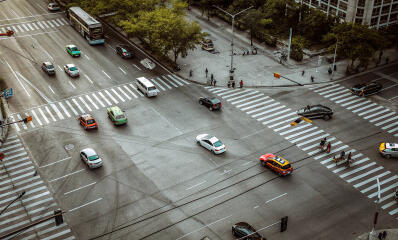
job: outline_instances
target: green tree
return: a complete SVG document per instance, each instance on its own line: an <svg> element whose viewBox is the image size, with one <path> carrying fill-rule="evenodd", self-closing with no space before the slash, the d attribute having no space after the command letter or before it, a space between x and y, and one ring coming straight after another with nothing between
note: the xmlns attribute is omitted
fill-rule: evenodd
<svg viewBox="0 0 398 240"><path fill-rule="evenodd" d="M261 26L263 14L260 10L252 9L250 9L247 13L242 19L243 24L246 28L250 30L250 40L252 46L253 44L253 36L255 36L257 32L261 29Z"/></svg>
<svg viewBox="0 0 398 240"><path fill-rule="evenodd" d="M313 42L321 42L323 35L327 34L331 29L334 21L333 17L329 17L324 13L318 10L309 9L303 9L302 13L302 17L300 22L298 25L298 29L299 33L307 39Z"/></svg>
<svg viewBox="0 0 398 240"><path fill-rule="evenodd" d="M292 38L291 50L291 54L290 57L295 60L298 61L302 61L303 57L303 50L306 44L306 39L303 37L299 35Z"/></svg>

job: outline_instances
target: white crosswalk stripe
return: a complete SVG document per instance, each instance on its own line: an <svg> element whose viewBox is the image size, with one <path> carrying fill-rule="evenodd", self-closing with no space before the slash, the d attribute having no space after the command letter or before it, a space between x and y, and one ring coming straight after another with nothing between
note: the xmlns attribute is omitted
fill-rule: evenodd
<svg viewBox="0 0 398 240"><path fill-rule="evenodd" d="M35 126L33 122L34 121L30 121L29 123L32 128L36 127ZM29 114L27 113L25 113L25 117L29 117ZM33 120L33 119L32 118L32 120Z"/></svg>
<svg viewBox="0 0 398 240"><path fill-rule="evenodd" d="M44 21L40 22L47 28L49 28L48 24Z"/></svg>
<svg viewBox="0 0 398 240"><path fill-rule="evenodd" d="M235 105L235 104L239 103L253 99L263 96L265 94L260 93L262 94L259 94L249 97L236 101L231 102L231 104Z"/></svg>
<svg viewBox="0 0 398 240"><path fill-rule="evenodd" d="M66 101L65 101L69 108L71 109L75 116L79 114L78 113L67 99Z"/></svg>
<svg viewBox="0 0 398 240"><path fill-rule="evenodd" d="M341 90L341 89L345 89L344 88L343 86L339 86L341 87L334 88L330 90L325 91L321 91L317 94L321 95L325 95L325 94Z"/></svg>
<svg viewBox="0 0 398 240"><path fill-rule="evenodd" d="M18 29L22 32L24 32L23 28L19 25L17 25Z"/></svg>
<svg viewBox="0 0 398 240"><path fill-rule="evenodd" d="M53 24L54 22L54 25L58 27L59 25L60 27L59 23L54 20L50 20Z"/></svg>
<svg viewBox="0 0 398 240"><path fill-rule="evenodd" d="M370 120L370 122L375 122L391 116L395 114L394 112L389 112L391 113L385 114L384 115Z"/></svg>
<svg viewBox="0 0 398 240"><path fill-rule="evenodd" d="M354 103L356 103L360 101L363 101L363 99L359 98L357 98L353 100L342 104L340 105L344 107L350 105ZM356 97L355 95L354 98Z"/></svg>
<svg viewBox="0 0 398 240"><path fill-rule="evenodd" d="M291 115L296 115L296 113L292 112L285 114L279 117L274 118L270 120L262 122L263 125L266 125L273 122L279 122L277 121L285 118L293 116Z"/></svg>
<svg viewBox="0 0 398 240"><path fill-rule="evenodd" d="M280 109L285 108L285 106L283 105L281 106L279 106L265 111L255 114L251 115L251 117L255 118L262 115L275 111L279 110Z"/></svg>
<svg viewBox="0 0 398 240"><path fill-rule="evenodd" d="M384 113L390 111L389 109L386 109L382 110L372 114L364 116L364 119L368 119L373 117Z"/></svg>
<svg viewBox="0 0 398 240"><path fill-rule="evenodd" d="M41 115L44 119L47 124L49 123L49 121L45 114L44 113L41 108L38 108L39 111Z"/></svg>
<svg viewBox="0 0 398 240"><path fill-rule="evenodd" d="M38 122L41 127L43 125L40 119L37 115L35 111L32 109L31 111L33 115L34 120Z"/></svg>
<svg viewBox="0 0 398 240"><path fill-rule="evenodd" d="M270 108L275 107L273 106L281 105L277 102L267 105L263 106L264 107L257 108L253 110L248 111L245 113L250 114L257 112ZM268 100L268 101L261 103L253 105L253 106L257 106L256 107L264 104L265 103L273 102L273 100ZM248 107L244 109L241 110L244 111L249 109L249 107Z"/></svg>
<svg viewBox="0 0 398 240"><path fill-rule="evenodd" d="M106 90L103 91L111 98L111 100L116 104L120 103Z"/></svg>
<svg viewBox="0 0 398 240"><path fill-rule="evenodd" d="M78 98L89 111L90 113L92 111L91 107L86 103L84 99L80 96L79 98L78 96Z"/></svg>
<svg viewBox="0 0 398 240"><path fill-rule="evenodd" d="M161 78L157 77L156 79L164 85L169 89L173 88L172 87L163 81Z"/></svg>
<svg viewBox="0 0 398 240"><path fill-rule="evenodd" d="M49 106L45 106L45 108L47 112L55 123L56 119L53 115L48 107Z"/></svg>
<svg viewBox="0 0 398 240"><path fill-rule="evenodd" d="M228 98L234 96L240 95L240 94L249 92L251 90L244 90L242 91L236 91L227 95L222 96L222 98Z"/></svg>
<svg viewBox="0 0 398 240"><path fill-rule="evenodd" d="M167 90L154 79L151 79L151 80L157 87L158 85L158 89L159 88L163 91Z"/></svg>
<svg viewBox="0 0 398 240"><path fill-rule="evenodd" d="M40 28L45 29L42 23L40 21L36 23L38 24Z"/></svg>
<svg viewBox="0 0 398 240"><path fill-rule="evenodd" d="M55 112L61 120L65 118L63 116L61 113L58 109L55 104L50 104L50 105Z"/></svg>
<svg viewBox="0 0 398 240"><path fill-rule="evenodd" d="M47 23L50 27L54 27L54 25L48 20L46 21Z"/></svg>
<svg viewBox="0 0 398 240"><path fill-rule="evenodd" d="M116 90L112 88L111 90L122 102L126 102L125 101L120 95L120 94L116 92Z"/></svg>
<svg viewBox="0 0 398 240"><path fill-rule="evenodd" d="M92 93L92 95L96 100L102 107L105 107L104 103L94 94L96 93Z"/></svg>
<svg viewBox="0 0 398 240"><path fill-rule="evenodd" d="M367 105L363 107L356 109L352 111L353 113L360 112L361 111L377 105L376 103L372 103L372 104Z"/></svg>
<svg viewBox="0 0 398 240"><path fill-rule="evenodd" d="M32 26L37 30L40 28L34 23L32 23Z"/></svg>
<svg viewBox="0 0 398 240"><path fill-rule="evenodd" d="M102 93L103 92L98 92L98 93L107 104L109 106L113 105L112 104Z"/></svg>
<svg viewBox="0 0 398 240"><path fill-rule="evenodd" d="M367 100L366 101L362 101L362 102L355 105L353 105L346 108L349 110L350 110L366 104L371 103L371 101Z"/></svg>
<svg viewBox="0 0 398 240"><path fill-rule="evenodd" d="M168 79L169 79L173 82L177 83L179 86L183 86L183 84L175 78L174 77L170 77L170 75L168 75L168 78L165 76L163 76L163 78Z"/></svg>
<svg viewBox="0 0 398 240"><path fill-rule="evenodd" d="M398 121L395 122L390 124L383 127L381 128L384 130L392 127L398 125Z"/></svg>
<svg viewBox="0 0 398 240"><path fill-rule="evenodd" d="M344 90L336 91L332 93L322 96L326 98L332 97L337 95L339 96L343 93L347 93L347 91L345 88Z"/></svg>
<svg viewBox="0 0 398 240"><path fill-rule="evenodd" d="M62 109L65 114L70 118L71 116L68 111L67 111L65 107L62 103L63 102L58 102L59 105Z"/></svg>
<svg viewBox="0 0 398 240"><path fill-rule="evenodd" d="M354 99L358 99L358 96L350 96L352 97L348 97L334 102L339 103L346 102L346 101Z"/></svg>
<svg viewBox="0 0 398 240"><path fill-rule="evenodd" d="M30 23L25 24L30 28L28 29L35 30Z"/></svg>
<svg viewBox="0 0 398 240"><path fill-rule="evenodd" d="M331 101L334 101L341 98L344 98L351 95L351 93L349 92L341 95L340 95L330 98Z"/></svg>
<svg viewBox="0 0 398 240"><path fill-rule="evenodd" d="M370 109L366 111L362 112L358 114L360 116L365 115L365 114L373 112L380 109L385 108L382 106L378 106L378 107Z"/></svg>
<svg viewBox="0 0 398 240"><path fill-rule="evenodd" d="M175 87L177 88L179 86L172 81L173 80L169 81L169 79L165 78L167 77L162 76L160 77L163 77L164 80L168 81L168 83L169 83Z"/></svg>
<svg viewBox="0 0 398 240"><path fill-rule="evenodd" d="M23 119L20 114L15 115L17 116L18 120L21 120L19 121L23 120ZM25 123L23 122L21 122L22 127L25 129L27 129L27 127Z"/></svg>
<svg viewBox="0 0 398 240"><path fill-rule="evenodd" d="M22 24L22 25L26 31L30 31L28 27L24 24Z"/></svg>
<svg viewBox="0 0 398 240"><path fill-rule="evenodd" d="M249 93L238 96L233 98L227 99L227 101L233 101L239 99L244 98L244 99L248 96L258 93L258 91L250 91Z"/></svg>
<svg viewBox="0 0 398 240"><path fill-rule="evenodd" d="M117 87L118 90L129 100L131 100L131 97L126 94L122 89L121 87Z"/></svg>
<svg viewBox="0 0 398 240"><path fill-rule="evenodd" d="M85 112L80 106L76 99L74 98L72 98L72 101L82 114L86 113Z"/></svg>
<svg viewBox="0 0 398 240"><path fill-rule="evenodd" d="M138 98L125 84L124 87L134 98Z"/></svg>
<svg viewBox="0 0 398 240"><path fill-rule="evenodd" d="M85 95L86 99L93 105L95 109L100 109L98 107L92 99L87 95Z"/></svg>
<svg viewBox="0 0 398 240"><path fill-rule="evenodd" d="M183 79L173 74L174 75L166 75L170 78L173 79L178 80L187 85L191 84L187 81L186 81Z"/></svg>
<svg viewBox="0 0 398 240"><path fill-rule="evenodd" d="M286 109L282 109L284 110L278 111L276 112L271 114L267 114L267 115L257 119L257 121L262 121L273 117L284 113L292 110L289 108Z"/></svg>
<svg viewBox="0 0 398 240"><path fill-rule="evenodd" d="M242 108L241 110L244 111L254 108L258 107L259 106L264 105L268 103L275 102L275 100L271 99L266 99L268 100L259 103L253 104L253 105ZM273 103L273 104L278 105L280 104L276 102L277 103ZM258 110L257 110L255 111L260 111ZM265 107L267 107L266 105Z"/></svg>
<svg viewBox="0 0 398 240"><path fill-rule="evenodd" d="M332 85L321 86L319 87L313 88L310 90L317 89L315 90L313 91L315 92L319 92L317 93L322 92L325 90L337 87L340 85L338 84L334 84Z"/></svg>

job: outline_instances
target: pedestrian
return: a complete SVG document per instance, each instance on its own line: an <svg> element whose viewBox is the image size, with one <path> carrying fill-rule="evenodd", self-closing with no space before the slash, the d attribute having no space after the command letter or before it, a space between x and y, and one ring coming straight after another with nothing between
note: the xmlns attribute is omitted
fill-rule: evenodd
<svg viewBox="0 0 398 240"><path fill-rule="evenodd" d="M211 82L213 82L214 77L212 73L211 76Z"/></svg>
<svg viewBox="0 0 398 240"><path fill-rule="evenodd" d="M345 151L343 151L345 150L341 151L340 156L341 160L344 160L345 158Z"/></svg>
<svg viewBox="0 0 398 240"><path fill-rule="evenodd" d="M191 78L193 76L193 72L194 71L190 70L189 75Z"/></svg>
<svg viewBox="0 0 398 240"><path fill-rule="evenodd" d="M235 88L235 81L232 81L232 88Z"/></svg>
<svg viewBox="0 0 398 240"><path fill-rule="evenodd" d="M311 81L314 82L314 77L315 76L311 75Z"/></svg>
<svg viewBox="0 0 398 240"><path fill-rule="evenodd" d="M329 153L331 150L331 142L329 142L327 146L327 148L326 152Z"/></svg>
<svg viewBox="0 0 398 240"><path fill-rule="evenodd" d="M208 69L206 67L205 71L206 77L207 79L208 73Z"/></svg>
<svg viewBox="0 0 398 240"><path fill-rule="evenodd" d="M302 76L304 76L305 72L305 70L302 70Z"/></svg>
<svg viewBox="0 0 398 240"><path fill-rule="evenodd" d="M214 86L216 86L216 80L214 78L213 84L214 82Z"/></svg>
<svg viewBox="0 0 398 240"><path fill-rule="evenodd" d="M383 238L383 233L381 232L379 232L378 237L379 240L382 240Z"/></svg>
<svg viewBox="0 0 398 240"><path fill-rule="evenodd" d="M213 79L211 79L210 82L210 86L214 85L213 84Z"/></svg>
<svg viewBox="0 0 398 240"><path fill-rule="evenodd" d="M386 239L387 233L386 231L383 231L382 235L382 239Z"/></svg>
<svg viewBox="0 0 398 240"><path fill-rule="evenodd" d="M243 86L243 80L240 80L240 84L239 82L240 86L241 89Z"/></svg>
<svg viewBox="0 0 398 240"><path fill-rule="evenodd" d="M350 161L351 159L352 153L350 151L347 157L347 160Z"/></svg>

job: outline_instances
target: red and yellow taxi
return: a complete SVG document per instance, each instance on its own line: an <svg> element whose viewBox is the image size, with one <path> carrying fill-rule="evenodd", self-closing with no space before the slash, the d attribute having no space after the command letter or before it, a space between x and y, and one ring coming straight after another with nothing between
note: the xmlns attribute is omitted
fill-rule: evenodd
<svg viewBox="0 0 398 240"><path fill-rule="evenodd" d="M94 118L89 114L82 114L84 115L80 115L78 119L80 123L83 127L85 130L92 129L98 129L98 124Z"/></svg>
<svg viewBox="0 0 398 240"><path fill-rule="evenodd" d="M293 172L293 168L289 162L283 158L270 153L269 153L262 155L259 159L260 161L263 166L269 168L275 172L280 176L284 176L289 175Z"/></svg>

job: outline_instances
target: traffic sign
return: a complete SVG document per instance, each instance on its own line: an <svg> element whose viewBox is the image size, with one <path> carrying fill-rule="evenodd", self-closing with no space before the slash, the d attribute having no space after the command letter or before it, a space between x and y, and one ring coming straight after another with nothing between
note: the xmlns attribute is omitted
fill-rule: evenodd
<svg viewBox="0 0 398 240"><path fill-rule="evenodd" d="M279 79L281 77L279 73L274 72L274 77Z"/></svg>
<svg viewBox="0 0 398 240"><path fill-rule="evenodd" d="M3 90L3 94L6 99L12 96L13 96L13 92L12 88L8 88L8 89Z"/></svg>

